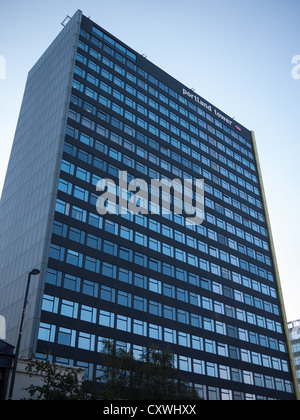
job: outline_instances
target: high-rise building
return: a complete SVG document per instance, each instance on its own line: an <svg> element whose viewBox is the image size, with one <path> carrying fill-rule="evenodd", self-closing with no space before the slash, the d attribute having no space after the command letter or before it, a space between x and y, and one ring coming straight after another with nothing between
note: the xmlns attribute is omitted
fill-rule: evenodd
<svg viewBox="0 0 300 420"><path fill-rule="evenodd" d="M21 350L23 356L45 357L49 353L54 362L86 368L89 378L99 377L103 359L101 355L103 338L115 340L116 345L132 350L137 359L145 347L153 345L172 349L177 370L206 399L294 399L296 378L292 362L286 318L256 148L254 134L77 11L65 27L29 73L1 201L0 214L0 314L6 318L7 340L14 346L17 340L27 275L33 268L41 271L31 279ZM167 201L165 194L160 206L150 202L152 212L136 214L121 210L119 198L115 204L116 214L99 214L99 180L108 179L117 197L122 188L118 183L141 179L149 186L152 179L169 181L175 179L179 181L204 179L205 216L203 223L189 223L186 214L192 215L192 204L204 198L192 192L184 213L175 210L178 189L172 188L170 212L161 212ZM140 205L142 199L123 188L120 199ZM114 203L108 202L110 211Z"/></svg>
<svg viewBox="0 0 300 420"><path fill-rule="evenodd" d="M294 362L296 370L298 384L299 390L300 392L300 320L296 320L298 321L290 322L288 325L293 354L294 358Z"/></svg>

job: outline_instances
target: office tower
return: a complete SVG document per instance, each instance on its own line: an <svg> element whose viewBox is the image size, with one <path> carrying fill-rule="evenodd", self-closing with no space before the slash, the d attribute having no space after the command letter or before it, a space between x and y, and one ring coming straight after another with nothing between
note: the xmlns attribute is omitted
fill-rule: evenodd
<svg viewBox="0 0 300 420"><path fill-rule="evenodd" d="M296 369L297 378L299 390L300 392L300 320L296 320L298 321L290 322L288 325L290 336L291 343L292 347L292 350L294 358L294 362Z"/></svg>
<svg viewBox="0 0 300 420"><path fill-rule="evenodd" d="M103 359L101 355L103 339L108 338L133 353L137 359L144 347L155 345L172 350L179 373L206 399L294 399L295 375L290 357L291 352L279 279L255 143L254 134L84 16L79 10L29 73L1 202L0 312L7 319L7 339L15 345L19 325L27 275L34 268L40 269L41 275L32 277L22 344L22 356L44 357L49 352L54 362L84 367L90 379L99 376ZM203 223L189 224L185 213L175 212L176 196L174 187L170 212L143 214L126 213L115 203L116 214L100 215L96 207L102 192L97 190L99 179L109 179L117 194L125 180L143 179L149 186L152 180L204 180L205 198L205 217ZM119 199L130 200L133 194L125 191ZM151 209L162 210L151 203Z"/></svg>

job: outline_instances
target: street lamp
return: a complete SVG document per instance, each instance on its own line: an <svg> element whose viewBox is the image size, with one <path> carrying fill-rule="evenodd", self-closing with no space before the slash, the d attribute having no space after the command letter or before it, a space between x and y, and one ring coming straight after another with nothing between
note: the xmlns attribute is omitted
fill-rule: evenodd
<svg viewBox="0 0 300 420"><path fill-rule="evenodd" d="M39 275L40 274L40 270L36 269L32 269L28 274L26 289L24 301L23 306L22 315L19 329L19 333L16 348L14 361L14 365L11 378L10 387L8 398L8 400L11 400L12 398L13 391L18 361L20 349L22 335L23 331L23 327L25 314L27 303L30 285L31 276Z"/></svg>

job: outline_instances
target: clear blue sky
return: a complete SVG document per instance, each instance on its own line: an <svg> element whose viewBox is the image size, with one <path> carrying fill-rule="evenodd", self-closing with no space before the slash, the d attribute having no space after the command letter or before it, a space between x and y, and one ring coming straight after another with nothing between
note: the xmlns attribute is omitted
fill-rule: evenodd
<svg viewBox="0 0 300 420"><path fill-rule="evenodd" d="M72 16L79 7L85 14L141 53L145 53L149 59L232 117L256 133L258 146L286 306L288 320L300 319L300 225L298 220L300 205L300 81L292 78L292 58L300 53L300 0L108 0L42 0L12 0L2 3L0 19L0 56L4 56L6 61L6 80L0 80L0 192L2 188L27 75L30 69L62 28L60 24L67 15Z"/></svg>

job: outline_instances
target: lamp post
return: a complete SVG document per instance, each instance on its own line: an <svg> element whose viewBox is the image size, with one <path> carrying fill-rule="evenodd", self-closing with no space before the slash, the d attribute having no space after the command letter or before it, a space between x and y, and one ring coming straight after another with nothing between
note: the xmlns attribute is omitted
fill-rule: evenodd
<svg viewBox="0 0 300 420"><path fill-rule="evenodd" d="M20 349L21 341L22 337L25 314L26 309L30 285L31 276L39 275L40 274L40 270L36 269L32 269L28 274L28 275L25 294L23 306L22 315L19 329L19 333L16 348L13 368L12 373L8 398L9 401L10 399L11 401L13 392L17 367Z"/></svg>

